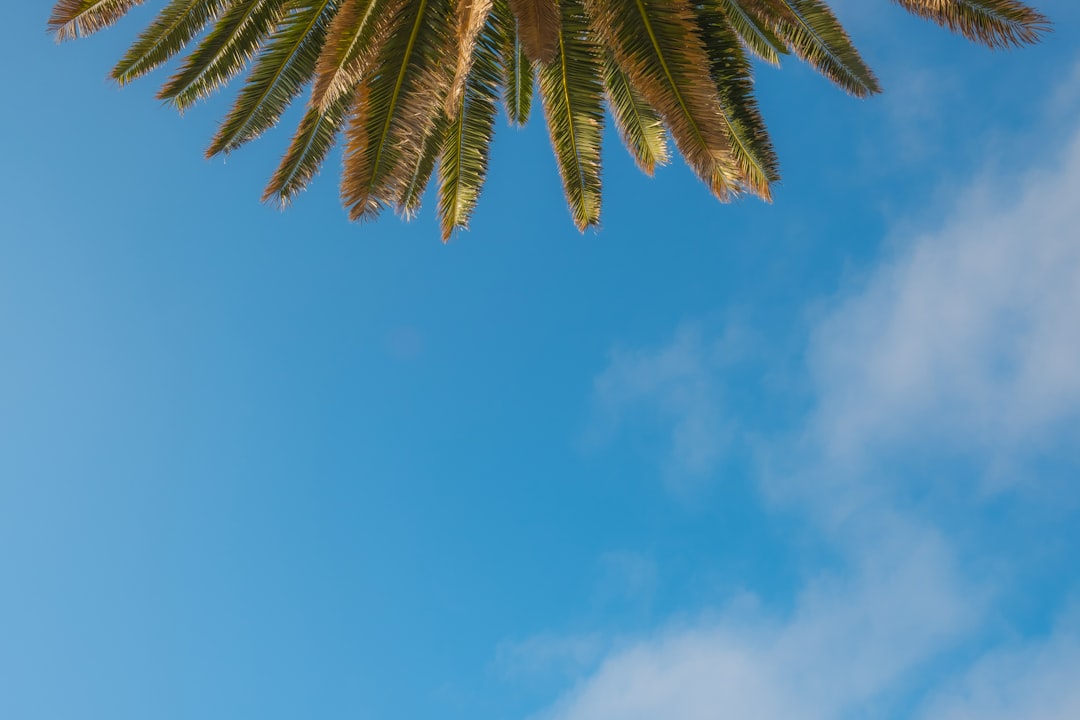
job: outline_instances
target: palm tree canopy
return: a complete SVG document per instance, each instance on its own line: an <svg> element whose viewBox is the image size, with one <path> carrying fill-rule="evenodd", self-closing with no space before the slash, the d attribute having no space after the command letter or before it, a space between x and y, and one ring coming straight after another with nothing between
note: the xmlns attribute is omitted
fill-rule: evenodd
<svg viewBox="0 0 1080 720"><path fill-rule="evenodd" d="M753 58L773 65L792 53L847 92L861 98L881 91L877 80L824 0L168 0L110 73L117 84L128 84L189 49L157 96L182 111L247 72L237 97L209 145L207 156L230 152L274 126L290 104L307 91L306 110L262 198L285 206L310 182L339 138L345 142L340 194L351 219L371 219L389 206L407 218L416 212L429 181L436 181L443 239L467 225L481 192L500 104L512 126L527 123L538 90L571 216L580 230L600 223L601 139L608 114L639 167L648 174L671 158L669 141L716 197L724 201L748 194L769 200L779 165L753 94ZM891 0L904 9L994 49L1034 43L1050 28L1046 17L1019 0ZM48 25L59 41L87 35L113 24L143 0L57 0Z"/></svg>

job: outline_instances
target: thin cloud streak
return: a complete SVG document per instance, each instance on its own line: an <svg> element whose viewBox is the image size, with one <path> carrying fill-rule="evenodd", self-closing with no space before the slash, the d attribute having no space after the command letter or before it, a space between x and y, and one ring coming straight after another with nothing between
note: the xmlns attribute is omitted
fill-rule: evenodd
<svg viewBox="0 0 1080 720"><path fill-rule="evenodd" d="M658 350L612 350L609 366L594 380L594 416L587 436L593 445L609 442L634 416L655 415L668 428L667 455L663 462L665 474L670 482L677 487L708 476L714 469L730 439L730 430L721 409L723 402L715 372L726 363L729 351L723 339L706 343L699 328L688 325L678 329L672 343Z"/></svg>
<svg viewBox="0 0 1080 720"><path fill-rule="evenodd" d="M712 720L720 709L727 715L768 720L834 718L855 711L912 677L919 665L970 630L980 596L960 582L947 546L932 534L909 526L891 537L904 540L889 548L873 547L859 558L853 577L820 576L805 589L793 614L783 619L772 616L747 597L689 626L670 627L654 637L626 646L610 655L593 675L541 717L551 720L644 720L660 716L681 720Z"/></svg>
<svg viewBox="0 0 1080 720"><path fill-rule="evenodd" d="M810 431L832 467L852 465L856 470L865 458L902 446L943 444L974 453L1018 453L1044 448L1052 438L1075 438L1080 410L1080 326L1074 315L1080 304L1080 244L1075 241L1080 218L1080 137L1077 133L1064 150L1059 167L1032 174L1018 184L984 180L965 196L959 210L937 231L924 235L870 275L862 290L846 297L816 329L809 353L812 376L820 403Z"/></svg>
<svg viewBox="0 0 1080 720"><path fill-rule="evenodd" d="M1013 647L992 651L980 660L959 680L937 695L921 716L921 720L1070 720L1080 717L1080 640L1080 616L1074 611L1060 621L1050 637Z"/></svg>
<svg viewBox="0 0 1080 720"><path fill-rule="evenodd" d="M608 654L598 668L541 715L551 720L636 720L662 715L673 720L704 720L720 713L758 718L894 717L898 699L924 720L965 720L969 718L1059 720L1078 716L1080 697L1072 687L1080 662L1075 624L1061 624L1051 636L1016 649L992 649L968 668L939 664L948 652L975 638L990 616L995 590L992 579L973 579L947 538L913 513L897 511L889 464L909 454L957 454L972 459L988 477L1002 463L1019 467L1033 454L1075 457L1080 404L1080 325L1073 314L1080 305L1080 204L1080 133L1075 133L1054 165L1019 178L983 178L959 196L958 209L935 230L912 239L837 301L814 328L807 351L808 377L817 403L790 439L772 438L762 456L774 465L762 480L774 500L801 507L837 545L846 569L813 577L788 615L757 607L752 597L721 607L695 623L668 627ZM623 423L629 410L657 409L672 430L672 457L686 469L704 471L719 462L720 447L703 443L709 462L695 466L676 441L681 427L730 425L718 401L721 369L706 362L709 340L684 331L666 348L618 352L597 382L598 402Z"/></svg>

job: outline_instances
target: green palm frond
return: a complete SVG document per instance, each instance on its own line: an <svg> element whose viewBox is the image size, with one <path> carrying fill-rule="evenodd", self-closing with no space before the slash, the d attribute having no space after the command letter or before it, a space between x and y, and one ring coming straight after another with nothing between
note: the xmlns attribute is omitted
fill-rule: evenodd
<svg viewBox="0 0 1080 720"><path fill-rule="evenodd" d="M741 0L743 6L754 14L801 59L807 62L839 87L856 96L863 97L880 92L880 87L874 74L862 59L846 32L823 0Z"/></svg>
<svg viewBox="0 0 1080 720"><path fill-rule="evenodd" d="M452 119L444 136L439 161L439 210L443 239L447 240L456 230L466 228L479 196L487 174L489 150L493 136L497 112L501 74L498 55L499 45L498 27L493 19L489 19L476 39L474 59L455 107L448 114Z"/></svg>
<svg viewBox="0 0 1080 720"><path fill-rule="evenodd" d="M159 99L168 100L178 109L183 110L223 86L244 68L275 28L288 7L288 0L237 0L221 16L212 30L183 62L181 68L165 85L158 94Z"/></svg>
<svg viewBox="0 0 1080 720"><path fill-rule="evenodd" d="M914 14L938 23L952 31L960 33L969 39L996 48L1035 43L1050 27L1048 19L1039 12L1016 0L892 0L897 4Z"/></svg>
<svg viewBox="0 0 1080 720"><path fill-rule="evenodd" d="M709 74L709 61L689 0L586 0L591 14L597 21L603 40L622 69L649 104L657 110L669 128L676 144L688 164L719 198L725 199L738 193L741 186L739 172L731 153L731 141L720 107L718 94Z"/></svg>
<svg viewBox="0 0 1080 720"><path fill-rule="evenodd" d="M318 172L325 159L335 144L346 120L352 96L341 96L324 109L313 105L309 106L281 162L264 191L262 198L264 202L274 200L282 207L287 206L297 194L305 188Z"/></svg>
<svg viewBox="0 0 1080 720"><path fill-rule="evenodd" d="M621 138L640 169L648 175L653 175L656 166L666 164L669 159L666 130L659 115L644 99L612 57L607 52L604 65L606 89L609 107Z"/></svg>
<svg viewBox="0 0 1080 720"><path fill-rule="evenodd" d="M588 22L584 7L576 0L564 0L556 57L552 62L541 66L539 72L539 88L549 131L565 193L575 225L582 231L599 223L601 204L601 146L604 116L603 107L602 50Z"/></svg>
<svg viewBox="0 0 1080 720"><path fill-rule="evenodd" d="M145 0L58 0L48 20L48 30L53 33L58 41L62 41L90 35L115 23L134 7Z"/></svg>
<svg viewBox="0 0 1080 720"><path fill-rule="evenodd" d="M221 125L207 152L208 156L234 150L242 144L258 136L277 123L282 114L313 76L328 24L333 18L338 6L338 0L291 0L284 20L267 42L264 50L258 57L232 109Z"/></svg>
<svg viewBox="0 0 1080 720"><path fill-rule="evenodd" d="M736 35L722 13L716 10L706 9L698 14L698 24L709 60L709 72L718 94L720 108L731 144L731 151L740 172L740 180L747 190L766 200L771 198L770 186L779 179L778 162L753 93L752 68L744 53Z"/></svg>
<svg viewBox="0 0 1080 720"><path fill-rule="evenodd" d="M216 20L228 5L227 0L173 0L161 11L148 28L142 32L111 72L111 77L122 86L148 73L181 52L191 40L199 34L210 23Z"/></svg>
<svg viewBox="0 0 1080 720"><path fill-rule="evenodd" d="M781 55L790 53L786 46L757 15L749 11L743 6L744 0L715 0L711 3L703 3L703 10L712 12L719 11L723 13L732 31L736 33L746 48L768 64L779 65Z"/></svg>
<svg viewBox="0 0 1080 720"><path fill-rule="evenodd" d="M362 80L358 88L346 134L347 143L341 193L351 219L373 218L387 205L398 205L443 107L443 98L451 80L454 39L452 28L453 7L451 0L408 0L406 19L388 40L379 59L380 72Z"/></svg>
<svg viewBox="0 0 1080 720"><path fill-rule="evenodd" d="M862 97L881 91L877 81L832 11L831 0L160 0L163 6L114 67L110 76L122 86L156 69L194 45L158 95L181 112L251 68L207 150L208 155L231 152L276 125L290 105L308 91L303 116L262 197L284 208L312 181L343 134L346 138L340 194L352 220L371 218L389 206L408 219L417 212L432 177L438 177L438 212L444 239L468 225L485 182L499 104L512 126L527 123L537 86L566 199L575 225L582 229L599 224L601 205L601 144L607 111L636 163L648 175L670 159L669 141L699 178L724 202L748 193L769 200L779 164L754 93L752 57L775 65L791 52L850 93ZM891 0L904 9L994 49L1035 43L1050 29L1048 19L1021 0ZM57 0L47 25L59 41L84 36L112 24L143 0Z"/></svg>
<svg viewBox="0 0 1080 720"><path fill-rule="evenodd" d="M535 80L535 66L526 54L517 30L517 22L510 10L506 0L495 0L492 12L492 18L498 33L500 54L499 60L502 68L504 105L507 117L511 125L523 126L527 123L531 109Z"/></svg>

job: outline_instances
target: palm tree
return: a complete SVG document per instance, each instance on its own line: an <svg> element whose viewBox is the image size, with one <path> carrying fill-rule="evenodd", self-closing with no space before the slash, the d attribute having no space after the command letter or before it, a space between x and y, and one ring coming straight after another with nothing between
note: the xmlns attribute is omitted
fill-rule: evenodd
<svg viewBox="0 0 1080 720"><path fill-rule="evenodd" d="M431 175L437 175L438 207L444 239L467 224L483 185L500 101L511 125L526 123L537 87L573 221L582 230L599 222L601 197L601 141L606 106L628 150L646 174L670 160L669 137L692 170L722 202L748 193L767 200L779 174L777 160L753 94L751 58L777 65L782 55L795 54L847 92L863 98L881 89L825 0L169 0L113 69L110 77L124 86L192 46L158 96L182 111L225 85L250 66L239 95L207 149L207 156L229 153L276 124L287 107L307 88L306 112L262 198L285 206L309 183L342 133L345 145L340 194L351 219L370 219L389 206L407 218L416 213ZM1034 43L1050 26L1045 17L1019 0L892 0L903 8L993 48ZM111 25L143 0L58 0L48 23L59 41L84 36Z"/></svg>

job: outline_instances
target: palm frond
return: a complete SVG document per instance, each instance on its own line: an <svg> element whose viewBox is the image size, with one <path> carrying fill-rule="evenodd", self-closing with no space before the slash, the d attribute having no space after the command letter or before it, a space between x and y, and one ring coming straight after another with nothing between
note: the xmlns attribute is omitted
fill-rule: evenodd
<svg viewBox="0 0 1080 720"><path fill-rule="evenodd" d="M666 164L669 159L665 127L661 118L644 99L612 57L606 53L604 68L608 105L621 138L640 169L651 177L656 166Z"/></svg>
<svg viewBox="0 0 1080 720"><path fill-rule="evenodd" d="M601 147L604 116L603 106L602 49L590 26L584 7L578 0L563 0L560 32L555 60L539 68L539 86L550 136L555 153L567 200L575 224L580 231L599 223L601 206Z"/></svg>
<svg viewBox="0 0 1080 720"><path fill-rule="evenodd" d="M509 0L509 6L517 21L517 33L527 56L534 62L549 63L555 59L558 47L560 16L560 0Z"/></svg>
<svg viewBox="0 0 1080 720"><path fill-rule="evenodd" d="M863 60L844 29L823 0L741 0L742 6L772 30L788 47L792 52L842 89L858 97L863 97L880 92L880 86L872 71Z"/></svg>
<svg viewBox="0 0 1080 720"><path fill-rule="evenodd" d="M1049 20L1043 15L1019 0L892 0L915 15L931 20L974 41L979 42L993 48L1016 46L1038 42L1043 34L1051 29Z"/></svg>
<svg viewBox="0 0 1080 720"><path fill-rule="evenodd" d="M342 198L352 220L373 218L386 205L398 205L442 109L453 71L450 61L455 46L452 26L453 6L451 0L408 0L407 19L388 40L378 61L381 72L361 81L346 134L346 155L341 187Z"/></svg>
<svg viewBox="0 0 1080 720"><path fill-rule="evenodd" d="M523 126L527 123L531 109L535 80L535 69L533 63L526 54L517 30L517 22L509 8L507 0L495 0L492 11L492 17L498 38L499 46L499 59L502 70L502 84L504 91L504 106L510 125Z"/></svg>
<svg viewBox="0 0 1080 720"><path fill-rule="evenodd" d="M756 16L744 8L741 0L713 0L715 1L703 3L703 9L710 11L718 10L724 14L733 31L737 34L746 48L760 59L775 66L779 65L781 55L790 53L784 43Z"/></svg>
<svg viewBox="0 0 1080 720"><path fill-rule="evenodd" d="M177 109L184 110L224 85L243 69L274 29L287 9L287 0L236 0L218 20L211 31L184 61L180 69L165 85L158 94L159 99L170 101Z"/></svg>
<svg viewBox="0 0 1080 720"><path fill-rule="evenodd" d="M160 12L150 26L143 31L109 74L120 84L124 85L148 73L181 52L208 24L216 20L228 5L228 0L173 0Z"/></svg>
<svg viewBox="0 0 1080 720"><path fill-rule="evenodd" d="M135 6L141 4L145 0L59 0L54 6L47 23L49 31L53 33L58 42L90 35L115 23Z"/></svg>
<svg viewBox="0 0 1080 720"><path fill-rule="evenodd" d="M724 200L738 193L741 187L739 170L732 156L731 142L720 107L718 94L709 72L709 61L690 0L585 0L603 38L621 68L650 105L658 111L670 129L677 146L689 165L720 199Z"/></svg>
<svg viewBox="0 0 1080 720"><path fill-rule="evenodd" d="M779 179L778 162L753 93L752 68L737 37L730 27L724 14L715 9L705 8L698 12L698 25L709 60L709 71L718 93L721 111L731 143L732 154L739 168L741 182L747 190L766 200L771 198L770 186Z"/></svg>
<svg viewBox="0 0 1080 720"><path fill-rule="evenodd" d="M234 150L244 143L258 136L277 123L282 114L312 78L327 28L337 10L338 0L291 0L284 20L267 41L230 112L221 125L207 152L208 156Z"/></svg>
<svg viewBox="0 0 1080 720"><path fill-rule="evenodd" d="M457 102L457 106L449 115L452 119L449 123L440 152L439 173L439 210L443 241L448 240L456 230L466 228L477 202L487 174L489 151L493 136L498 103L501 74L498 55L498 30L495 22L491 20L485 26L476 43L474 60Z"/></svg>
<svg viewBox="0 0 1080 720"><path fill-rule="evenodd" d="M316 68L316 77L312 97L312 104L325 108L345 96L351 97L354 90L371 68L388 39L401 24L410 5L406 0L344 0L329 29Z"/></svg>
<svg viewBox="0 0 1080 720"><path fill-rule="evenodd" d="M404 219L411 219L419 212L425 191L432 175L447 132L449 121L444 113L439 113L423 144L422 151L413 158L413 169L408 174L409 179L402 190L397 201L397 210Z"/></svg>
<svg viewBox="0 0 1080 720"><path fill-rule="evenodd" d="M453 79L445 100L445 111L452 120L459 106L460 96L478 49L477 41L481 32L487 24L492 8L492 0L457 0L457 44L455 68Z"/></svg>
<svg viewBox="0 0 1080 720"><path fill-rule="evenodd" d="M158 0L163 6L110 72L120 86L131 82L193 47L158 94L181 112L252 67L207 150L208 156L232 151L276 125L305 88L311 89L302 118L262 197L286 207L313 179L344 132L341 198L351 219L370 219L389 206L408 219L417 212L433 177L438 177L438 211L444 240L468 225L484 184L500 99L511 125L525 125L538 86L559 174L574 223L581 230L599 223L601 208L601 145L607 106L621 138L641 170L650 175L676 151L721 201L749 193L769 200L779 165L754 93L753 58L775 64L791 52L851 94L863 97L881 91L878 82L831 10L841 0ZM1037 42L1051 26L1026 0L891 0L905 10L990 47L1004 48ZM144 0L56 0L47 27L60 40L83 36L110 25Z"/></svg>
<svg viewBox="0 0 1080 720"><path fill-rule="evenodd" d="M287 206L297 194L305 188L318 172L330 151L336 143L344 123L353 97L346 95L337 99L325 109L309 104L289 147L264 191L262 198L264 202L274 200L282 207Z"/></svg>

